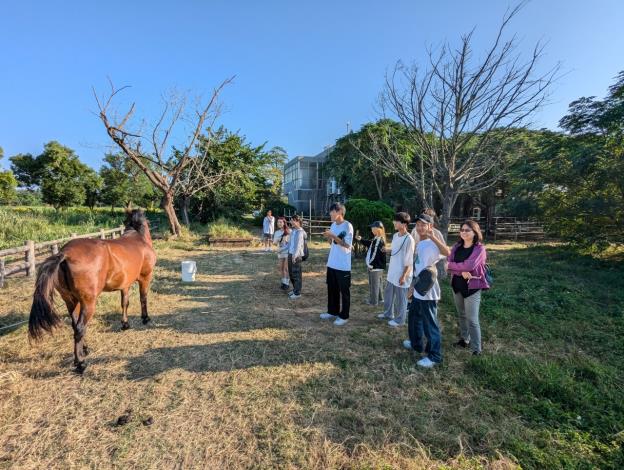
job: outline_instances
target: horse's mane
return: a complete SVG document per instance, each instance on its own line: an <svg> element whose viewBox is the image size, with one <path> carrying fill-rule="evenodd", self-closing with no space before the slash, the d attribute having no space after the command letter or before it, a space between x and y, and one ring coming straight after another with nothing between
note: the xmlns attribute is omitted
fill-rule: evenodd
<svg viewBox="0 0 624 470"><path fill-rule="evenodd" d="M144 236L147 219L143 211L139 209L135 209L126 214L125 226L126 230L134 230Z"/></svg>

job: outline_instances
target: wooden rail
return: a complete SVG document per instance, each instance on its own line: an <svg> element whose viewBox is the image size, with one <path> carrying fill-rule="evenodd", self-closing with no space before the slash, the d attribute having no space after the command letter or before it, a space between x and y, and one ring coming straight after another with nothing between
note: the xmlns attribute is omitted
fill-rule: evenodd
<svg viewBox="0 0 624 470"><path fill-rule="evenodd" d="M112 239L117 238L123 234L125 229L123 225L116 228L107 230L101 229L97 232L79 235L74 233L70 237L49 241L37 243L31 240L26 241L24 245L22 246L0 250L0 287L4 287L5 279L9 276L25 271L27 276L34 277L38 260L44 259L53 254L58 254L60 246L73 239L87 238Z"/></svg>

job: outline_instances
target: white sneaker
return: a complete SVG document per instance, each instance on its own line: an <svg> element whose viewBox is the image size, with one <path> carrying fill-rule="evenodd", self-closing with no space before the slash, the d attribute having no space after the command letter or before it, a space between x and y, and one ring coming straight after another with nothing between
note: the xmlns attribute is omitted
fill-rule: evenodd
<svg viewBox="0 0 624 470"><path fill-rule="evenodd" d="M292 293L294 294L289 295L289 299L292 300L296 300L300 298L301 296L300 294L296 294Z"/></svg>
<svg viewBox="0 0 624 470"><path fill-rule="evenodd" d="M417 362L417 365L426 368L433 368L436 364L436 363L432 361L427 357L425 357L423 358Z"/></svg>
<svg viewBox="0 0 624 470"><path fill-rule="evenodd" d="M412 346L411 341L409 340L404 340L403 343L402 342L404 348L411 350L413 349Z"/></svg>
<svg viewBox="0 0 624 470"><path fill-rule="evenodd" d="M337 318L336 319L333 323L333 324L337 326L341 326L345 325L348 321L347 319Z"/></svg>
<svg viewBox="0 0 624 470"><path fill-rule="evenodd" d="M294 295L294 290L290 291L286 294L290 297L292 295Z"/></svg>
<svg viewBox="0 0 624 470"><path fill-rule="evenodd" d="M387 316L386 318L385 313L381 313L377 315L377 318L382 319L387 319Z"/></svg>
<svg viewBox="0 0 624 470"><path fill-rule="evenodd" d="M390 320L389 322L388 320L388 325L392 327L399 327L404 325L398 323L394 320Z"/></svg>
<svg viewBox="0 0 624 470"><path fill-rule="evenodd" d="M321 315L320 313L320 318L324 320L330 319L334 319L338 317L337 316L329 313L322 313Z"/></svg>

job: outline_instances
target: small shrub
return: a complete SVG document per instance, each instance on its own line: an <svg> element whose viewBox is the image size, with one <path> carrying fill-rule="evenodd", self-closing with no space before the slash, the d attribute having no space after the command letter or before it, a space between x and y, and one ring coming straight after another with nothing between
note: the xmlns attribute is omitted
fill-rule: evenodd
<svg viewBox="0 0 624 470"><path fill-rule="evenodd" d="M211 238L237 238L252 239L253 235L247 230L237 226L232 222L224 218L220 218L209 224L208 231L208 236Z"/></svg>

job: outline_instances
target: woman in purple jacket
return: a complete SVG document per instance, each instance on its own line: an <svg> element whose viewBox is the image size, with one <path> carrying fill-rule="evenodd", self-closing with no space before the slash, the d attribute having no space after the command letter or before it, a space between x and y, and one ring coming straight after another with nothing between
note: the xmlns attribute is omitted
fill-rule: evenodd
<svg viewBox="0 0 624 470"><path fill-rule="evenodd" d="M464 348L469 347L474 355L481 355L481 333L479 321L479 310L481 298L481 290L489 288L485 275L487 255L479 225L474 221L468 220L462 224L460 231L460 239L452 248L449 258L448 271L451 276L451 283L454 294L454 301L459 315L460 339L455 345Z"/></svg>

